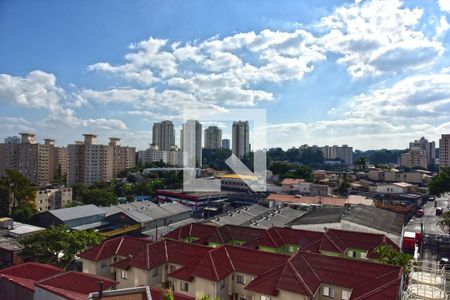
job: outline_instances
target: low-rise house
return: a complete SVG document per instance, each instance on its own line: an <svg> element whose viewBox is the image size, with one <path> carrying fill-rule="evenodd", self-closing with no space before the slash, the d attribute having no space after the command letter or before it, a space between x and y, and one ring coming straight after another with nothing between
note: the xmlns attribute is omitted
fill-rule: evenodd
<svg viewBox="0 0 450 300"><path fill-rule="evenodd" d="M313 196L326 196L330 195L331 191L331 189L329 185L323 184L311 184L310 187L310 195Z"/></svg>
<svg viewBox="0 0 450 300"><path fill-rule="evenodd" d="M329 228L352 231L366 232L369 233L384 234L396 244L400 246L404 229L404 215L390 211L365 205L357 205L347 209L343 208L317 209L311 211L290 222L288 225L295 229L299 229L325 232Z"/></svg>
<svg viewBox="0 0 450 300"><path fill-rule="evenodd" d="M405 182L395 182L397 183L383 184L378 184L376 188L376 192L379 193L398 194L407 193L411 191L413 187L413 185Z"/></svg>
<svg viewBox="0 0 450 300"><path fill-rule="evenodd" d="M36 192L35 202L36 208L38 212L43 212L54 209L58 209L63 208L67 205L72 202L72 188L63 186L62 187L54 188L51 187L47 188L42 188L37 191Z"/></svg>
<svg viewBox="0 0 450 300"><path fill-rule="evenodd" d="M303 207L343 207L345 204L346 198L331 197L323 196L325 197L317 196L290 195L280 194L270 194L266 199L272 205L278 206L287 205L293 205Z"/></svg>
<svg viewBox="0 0 450 300"><path fill-rule="evenodd" d="M282 187L282 192L285 193L305 194L309 194L311 191L310 192L311 183L307 182L303 179L302 179L285 178L281 183Z"/></svg>

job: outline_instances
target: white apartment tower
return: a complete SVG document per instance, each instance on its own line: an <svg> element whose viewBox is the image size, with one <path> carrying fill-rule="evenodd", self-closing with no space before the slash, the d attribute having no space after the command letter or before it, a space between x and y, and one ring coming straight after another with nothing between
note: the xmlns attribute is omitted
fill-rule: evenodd
<svg viewBox="0 0 450 300"><path fill-rule="evenodd" d="M334 145L332 146L331 147L327 145L319 148L321 150L325 160L332 160L339 159L345 163L347 165L352 165L353 163L353 148L345 144L341 146Z"/></svg>
<svg viewBox="0 0 450 300"><path fill-rule="evenodd" d="M232 127L232 153L236 155L236 156L240 158L244 156L250 152L249 135L249 125L248 121L234 121Z"/></svg>
<svg viewBox="0 0 450 300"><path fill-rule="evenodd" d="M172 146L175 145L175 133L173 124L171 121L165 120L167 121L158 122L153 124L152 137L152 144L157 145L159 149L165 151L169 151Z"/></svg>
<svg viewBox="0 0 450 300"><path fill-rule="evenodd" d="M187 120L182 126L180 137L181 141L181 150L187 154L185 155L186 161L183 163L187 166L194 167L202 167L202 125L198 121L194 120Z"/></svg>
<svg viewBox="0 0 450 300"><path fill-rule="evenodd" d="M222 130L216 126L210 126L204 130L205 138L204 144L204 148L209 149L217 149L221 148L222 140Z"/></svg>

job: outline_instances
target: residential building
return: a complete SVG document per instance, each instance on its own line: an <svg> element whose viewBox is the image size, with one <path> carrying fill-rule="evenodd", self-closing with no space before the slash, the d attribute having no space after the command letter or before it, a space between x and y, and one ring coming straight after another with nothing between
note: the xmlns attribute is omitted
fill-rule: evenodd
<svg viewBox="0 0 450 300"><path fill-rule="evenodd" d="M242 229L243 234L249 237L262 235L261 243L267 242L269 246L264 251L229 245L218 245L211 247L194 243L168 239L146 244L136 252L128 251L107 269L114 271L119 288L139 286L171 286L176 293L196 298L206 295L223 299L321 299L327 297L342 299L397 299L401 292L402 272L401 267L371 262L367 259L371 250L362 251L357 247L370 247L383 244L383 239L379 235L368 238L338 231L329 233L331 240L320 243L319 233L302 233L306 242L315 248L314 252L298 250L287 243L286 250L292 250L292 253L281 254L270 252L270 246L280 246L284 239L290 240L283 228L277 228L266 232ZM115 258L114 249L107 255L101 255L106 247L105 243L97 246L80 255L87 270L95 270L103 261ZM322 252L332 254L336 253L339 257L317 253L318 247L322 247ZM225 229L220 236L213 233L212 239L227 236ZM344 247L348 246L344 252L332 243L337 243ZM269 236L277 239L282 238L279 242L272 241ZM184 236L187 241L191 241L191 236Z"/></svg>
<svg viewBox="0 0 450 300"><path fill-rule="evenodd" d="M47 188L42 188L36 191L35 204L36 208L38 212L44 212L50 210L58 209L63 208L67 205L72 202L72 188L63 186L56 188L49 187Z"/></svg>
<svg viewBox="0 0 450 300"><path fill-rule="evenodd" d="M202 125L198 121L194 120L187 120L182 126L180 137L181 141L181 150L187 153L185 157L186 160L183 165L190 167L202 167Z"/></svg>
<svg viewBox="0 0 450 300"><path fill-rule="evenodd" d="M310 187L310 195L313 196L327 196L331 194L331 189L328 185L324 184L311 184Z"/></svg>
<svg viewBox="0 0 450 300"><path fill-rule="evenodd" d="M113 161L112 165L113 169L112 173L114 178L118 177L119 173L130 168L134 167L136 164L136 151L135 147L120 146L120 138L111 137L109 144L112 148L112 157Z"/></svg>
<svg viewBox="0 0 450 300"><path fill-rule="evenodd" d="M82 230L87 229L95 228L100 226L106 223L105 220L106 215L106 211L92 204L79 206L66 208L51 210L35 215L35 220L38 225L46 228L52 225L58 225L63 224L67 226L72 229Z"/></svg>
<svg viewBox="0 0 450 300"><path fill-rule="evenodd" d="M308 194L312 191L310 190L311 186L311 182L307 182L303 179L302 179L285 178L281 183L282 187L282 192L284 193L297 194Z"/></svg>
<svg viewBox="0 0 450 300"><path fill-rule="evenodd" d="M230 139L222 139L222 148L225 149L230 149Z"/></svg>
<svg viewBox="0 0 450 300"><path fill-rule="evenodd" d="M69 151L67 147L56 147L56 172L55 170L56 177L58 177L62 179L67 179L67 175L69 163Z"/></svg>
<svg viewBox="0 0 450 300"><path fill-rule="evenodd" d="M346 198L341 198L326 196L309 196L297 195L275 194L270 194L266 199L269 203L270 206L274 206L293 205L305 208L313 207L316 208L320 207L324 208L331 207L341 207L345 206Z"/></svg>
<svg viewBox="0 0 450 300"><path fill-rule="evenodd" d="M218 149L222 147L222 130L216 126L210 126L204 130L205 137L204 138L204 148L209 149Z"/></svg>
<svg viewBox="0 0 450 300"><path fill-rule="evenodd" d="M442 133L441 138L439 141L439 166L442 167L450 167L450 134L443 134Z"/></svg>
<svg viewBox="0 0 450 300"><path fill-rule="evenodd" d="M20 144L21 142L21 138L18 136L9 136L5 138L4 141L5 144Z"/></svg>
<svg viewBox="0 0 450 300"><path fill-rule="evenodd" d="M29 181L39 186L44 186L50 183L55 178L56 164L56 149L54 140L50 139L46 139L44 144L37 143L35 135L30 133L21 133L21 139L20 143L17 143L17 139L8 139L8 143L1 144L0 149L1 160L0 167L0 175L4 175L6 169L14 169L18 171L28 178Z"/></svg>
<svg viewBox="0 0 450 300"><path fill-rule="evenodd" d="M428 165L426 151L418 148L414 148L409 150L409 152L401 154L399 163L400 167L413 168L418 168L427 169Z"/></svg>
<svg viewBox="0 0 450 300"><path fill-rule="evenodd" d="M183 166L184 158L184 152L180 151L174 147L169 151L163 151L158 149L158 146L154 145L150 145L150 147L143 151L138 151L138 163L143 166L155 162L163 162L172 166L181 167Z"/></svg>
<svg viewBox="0 0 450 300"><path fill-rule="evenodd" d="M241 158L246 155L250 152L249 135L249 125L248 121L234 121L232 127L232 153L236 155L237 157Z"/></svg>
<svg viewBox="0 0 450 300"><path fill-rule="evenodd" d="M329 146L327 145L323 147L319 147L322 152L325 160L336 160L338 159L344 162L344 164L348 165L352 165L353 163L353 148L345 144L341 146L333 145L335 146Z"/></svg>
<svg viewBox="0 0 450 300"><path fill-rule="evenodd" d="M152 133L152 144L157 145L159 150L166 151L170 151L171 147L175 145L175 135L174 126L172 122L167 120L160 122L154 123Z"/></svg>
<svg viewBox="0 0 450 300"><path fill-rule="evenodd" d="M397 183L382 184L378 184L376 188L376 193L398 194L406 193L410 192L413 185L405 182L395 182Z"/></svg>
<svg viewBox="0 0 450 300"><path fill-rule="evenodd" d="M426 159L426 163L427 167L426 168L430 165L432 165L436 164L436 155L435 142L430 142L426 139L422 136L419 140L415 140L409 144L409 150L418 149L425 151Z"/></svg>

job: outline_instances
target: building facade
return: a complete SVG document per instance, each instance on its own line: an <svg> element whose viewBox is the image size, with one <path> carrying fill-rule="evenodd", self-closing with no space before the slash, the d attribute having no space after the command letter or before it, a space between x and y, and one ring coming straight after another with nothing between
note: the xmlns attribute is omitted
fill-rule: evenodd
<svg viewBox="0 0 450 300"><path fill-rule="evenodd" d="M204 148L209 149L218 149L222 147L222 130L216 126L210 126L204 130L205 137L204 144Z"/></svg>
<svg viewBox="0 0 450 300"><path fill-rule="evenodd" d="M449 167L450 165L450 134L443 134L442 136L441 134L441 138L439 141L439 166L442 167Z"/></svg>
<svg viewBox="0 0 450 300"><path fill-rule="evenodd" d="M121 146L120 143L120 138L110 138L109 146L111 146L113 150L113 176L114 178L118 177L119 173L127 169L134 167L136 164L136 151L135 147Z"/></svg>
<svg viewBox="0 0 450 300"><path fill-rule="evenodd" d="M250 152L249 135L249 125L248 121L234 121L232 127L232 153L236 155L236 156L240 158L246 155Z"/></svg>
<svg viewBox="0 0 450 300"><path fill-rule="evenodd" d="M175 145L175 135L174 126L172 122L167 120L160 122L154 123L152 133L152 144L157 145L159 149L159 150L168 151L172 148L171 147Z"/></svg>
<svg viewBox="0 0 450 300"><path fill-rule="evenodd" d="M63 208L67 205L72 202L72 188L63 186L58 188L43 188L36 191L35 204L36 208L38 212L44 212L50 210Z"/></svg>
<svg viewBox="0 0 450 300"><path fill-rule="evenodd" d="M225 149L230 149L230 140L228 139L223 139L222 142L222 148Z"/></svg>
<svg viewBox="0 0 450 300"><path fill-rule="evenodd" d="M410 150L417 149L423 150L425 153L427 166L436 164L436 153L435 142L429 142L425 137L421 137L419 140L415 140L412 142L410 142L409 148Z"/></svg>
<svg viewBox="0 0 450 300"><path fill-rule="evenodd" d="M202 167L202 125L198 121L194 120L188 120L183 124L180 136L181 142L181 150L186 153L185 159L186 157L185 165L191 167Z"/></svg>
<svg viewBox="0 0 450 300"><path fill-rule="evenodd" d="M345 145L339 146L336 145L330 146L327 145L323 147L320 147L320 151L321 150L325 160L334 160L339 159L345 163L347 165L352 165L353 163L353 148L348 146L348 145L343 144Z"/></svg>
<svg viewBox="0 0 450 300"><path fill-rule="evenodd" d="M428 165L429 165L428 162L427 158L426 151L416 147L417 148L410 149L408 153L402 153L400 156L400 161L399 163L400 167L413 168L420 168L427 169Z"/></svg>

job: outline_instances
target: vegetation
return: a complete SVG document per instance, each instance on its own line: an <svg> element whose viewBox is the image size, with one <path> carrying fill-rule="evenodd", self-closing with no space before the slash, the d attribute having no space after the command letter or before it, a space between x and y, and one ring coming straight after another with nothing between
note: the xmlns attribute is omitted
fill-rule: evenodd
<svg viewBox="0 0 450 300"><path fill-rule="evenodd" d="M324 164L324 158L322 152L318 149L310 147L306 148L297 148L293 147L285 151L280 148L270 148L267 152L267 156L269 161L283 161L311 166L318 166Z"/></svg>
<svg viewBox="0 0 450 300"><path fill-rule="evenodd" d="M447 211L442 214L440 219L437 224L443 228L445 232L450 234L450 211Z"/></svg>
<svg viewBox="0 0 450 300"><path fill-rule="evenodd" d="M303 165L299 165L285 162L276 161L270 164L269 168L275 175L279 175L280 179L289 178L295 178L304 179L311 182L313 181L313 171L311 167Z"/></svg>
<svg viewBox="0 0 450 300"><path fill-rule="evenodd" d="M203 165L212 168L216 170L230 170L230 169L226 163L225 164L226 159L230 157L232 153L231 150L227 149L203 149L202 154Z"/></svg>
<svg viewBox="0 0 450 300"><path fill-rule="evenodd" d="M395 249L390 245L384 245L377 248L376 251L381 263L394 265L401 266L405 273L409 273L411 269L411 265L413 261L413 257L409 254L401 252Z"/></svg>
<svg viewBox="0 0 450 300"><path fill-rule="evenodd" d="M400 154L407 152L407 150L392 150L383 149L379 150L372 150L364 151L356 150L354 154L354 160L358 162L358 159L362 157L366 159L369 163L374 164L397 164L400 156Z"/></svg>
<svg viewBox="0 0 450 300"><path fill-rule="evenodd" d="M429 191L431 195L438 196L442 196L440 195L447 193L445 192L450 192L450 168L441 168L440 172L435 176L432 178L428 185Z"/></svg>
<svg viewBox="0 0 450 300"><path fill-rule="evenodd" d="M174 296L172 291L171 289L167 289L164 294L163 296L163 300L174 300Z"/></svg>
<svg viewBox="0 0 450 300"><path fill-rule="evenodd" d="M16 217L18 221L27 221L36 211L34 202L36 194L36 187L31 184L28 179L19 172L8 168L5 176L0 177L0 215Z"/></svg>
<svg viewBox="0 0 450 300"><path fill-rule="evenodd" d="M359 157L355 162L354 164L356 168L359 172L363 172L367 171L368 168L367 159L366 157Z"/></svg>
<svg viewBox="0 0 450 300"><path fill-rule="evenodd" d="M25 238L22 241L24 248L22 252L25 257L29 256L35 259L35 261L43 263L56 265L62 268L66 269L68 265L74 261L76 255L77 255L86 249L97 245L101 243L104 237L99 233L93 231L81 230L82 231L70 230L66 225L59 225L57 226L51 226L47 229Z"/></svg>

